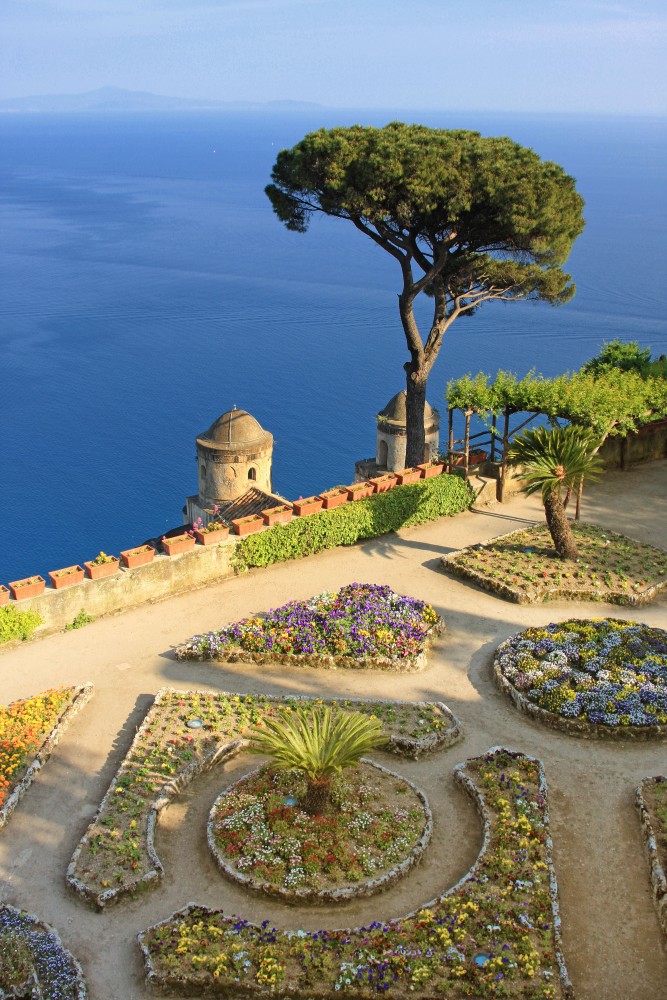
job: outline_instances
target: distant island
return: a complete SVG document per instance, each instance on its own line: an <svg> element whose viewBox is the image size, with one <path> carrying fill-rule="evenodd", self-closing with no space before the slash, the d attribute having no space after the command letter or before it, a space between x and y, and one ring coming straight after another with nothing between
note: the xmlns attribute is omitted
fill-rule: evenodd
<svg viewBox="0 0 667 1000"><path fill-rule="evenodd" d="M141 91L134 91L112 86L108 86L78 94L41 95L12 98L0 100L0 113L128 112L208 110L303 110L316 109L323 106L312 102L288 100L273 100L268 102L236 101L169 97Z"/></svg>

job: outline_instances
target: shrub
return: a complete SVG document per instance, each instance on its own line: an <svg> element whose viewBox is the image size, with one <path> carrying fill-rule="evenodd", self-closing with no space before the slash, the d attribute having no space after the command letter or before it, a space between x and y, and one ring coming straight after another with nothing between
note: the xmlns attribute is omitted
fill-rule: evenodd
<svg viewBox="0 0 667 1000"><path fill-rule="evenodd" d="M35 610L20 610L10 605L0 608L0 643L6 642L16 639L27 640L35 630L43 622L41 617Z"/></svg>
<svg viewBox="0 0 667 1000"><path fill-rule="evenodd" d="M90 615L82 608L71 623L65 625L65 630L75 630L81 628L87 624L94 621L94 617Z"/></svg>
<svg viewBox="0 0 667 1000"><path fill-rule="evenodd" d="M348 545L406 527L429 522L442 516L457 514L469 507L473 498L472 489L459 476L441 475L434 478L403 486L327 511L294 519L287 524L273 526L271 530L248 536L237 546L233 563L237 570L269 565L273 563L301 557L342 545Z"/></svg>

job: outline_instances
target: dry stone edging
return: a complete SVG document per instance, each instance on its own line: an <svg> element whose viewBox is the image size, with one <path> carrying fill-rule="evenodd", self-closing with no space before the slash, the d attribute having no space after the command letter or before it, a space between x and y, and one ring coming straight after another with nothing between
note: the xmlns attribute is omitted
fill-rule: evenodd
<svg viewBox="0 0 667 1000"><path fill-rule="evenodd" d="M23 777L14 788L0 811L0 830L6 825L11 815L43 766L49 758L71 721L93 697L94 687L90 681L82 685L75 686L71 698L44 740L27 769Z"/></svg>
<svg viewBox="0 0 667 1000"><path fill-rule="evenodd" d="M91 904L100 912L107 906L157 883L164 876L164 868L155 848L155 834L161 812L196 777L235 756L248 746L248 740L241 737L219 745L211 753L199 760L187 764L180 773L162 786L150 807L146 827L146 851L151 865L150 869L128 882L98 892L77 877L76 871L81 853L90 842L89 831L94 829L108 802L113 796L122 772L124 762L141 741L152 724L151 709L169 695L202 694L196 690L182 691L169 687L162 687L157 693L153 703L136 733L94 816L74 852L66 873L66 881L71 890ZM461 736L461 726L459 721L443 702L397 702L386 699L358 699L372 703L418 705L437 705L451 724L441 731L412 739L402 736L389 742L394 753L415 758L422 753L451 746ZM284 702L297 700L312 701L312 696L299 696L269 697L270 702ZM216 692L221 696L234 694L230 692ZM333 698L328 701L345 701L350 699Z"/></svg>
<svg viewBox="0 0 667 1000"><path fill-rule="evenodd" d="M396 657L364 656L360 657L340 656L329 654L267 653L253 653L234 646L214 657L209 657L202 653L193 653L193 639L175 648L176 659L204 662L244 663L260 665L272 664L329 669L368 669L406 673L418 672L425 669L432 640L442 634L446 628L444 620L439 617L437 622L428 629L424 641L424 647L417 655L402 658Z"/></svg>
<svg viewBox="0 0 667 1000"><path fill-rule="evenodd" d="M494 656L493 667L493 676L497 687L508 696L519 711L551 729L584 739L601 739L619 742L644 742L667 738L667 725L643 726L620 726L616 727L575 719L569 719L547 710L533 703L506 678L499 663L499 657L502 651L512 639L508 639L498 647Z"/></svg>
<svg viewBox="0 0 667 1000"><path fill-rule="evenodd" d="M49 940L57 950L61 952L71 966L74 974L75 992L76 1000L87 1000L88 996L86 983L82 968L75 956L64 947L57 931L50 925L41 920L36 915L17 908L3 901L0 905L0 912L7 911L14 917L29 924L31 928L30 933ZM37 972L33 968L33 977L34 984L31 994L31 1000L58 1000L63 994L59 992L57 997L41 988ZM4 988L0 983L0 1000L8 1000L25 996L25 986L29 986L29 981L25 985L14 988Z"/></svg>
<svg viewBox="0 0 667 1000"><path fill-rule="evenodd" d="M280 899L284 902L294 905L321 905L348 901L352 899L368 897L383 892L405 875L420 861L430 841L433 830L433 818L428 800L424 792L410 780L367 758L361 758L360 763L366 764L391 777L398 779L411 788L421 802L426 820L424 828L419 840L402 861L378 876L364 881L334 889L325 889L317 891L295 889L290 890L264 882L259 882L250 875L245 875L227 862L215 843L214 828L217 810L222 798L247 779L247 774L228 787L215 801L210 811L207 826L207 840L209 848L218 866L225 876L247 889ZM262 768L257 768L253 773L257 773Z"/></svg>
<svg viewBox="0 0 667 1000"><path fill-rule="evenodd" d="M641 593L627 594L622 591L602 593L598 590L576 590L565 587L549 587L532 596L508 583L493 579L469 567L460 565L457 561L459 557L475 550L485 549L520 532L515 529L511 531L484 541L465 547L441 557L440 563L444 570L461 579L469 580L485 591L492 593L510 602L522 605L534 605L555 600L588 601L613 603L619 606L638 607L651 603L667 586L667 576ZM640 545L646 544L629 536L604 528L607 535L633 542Z"/></svg>
<svg viewBox="0 0 667 1000"><path fill-rule="evenodd" d="M649 784L667 782L667 778L662 775L644 778L636 791L635 805L639 812L645 852L648 864L653 899L662 931L667 937L667 877L658 853L657 838L644 797L644 789Z"/></svg>
<svg viewBox="0 0 667 1000"><path fill-rule="evenodd" d="M544 769L540 759L500 746L495 746L488 749L482 756L499 753L523 757L536 765L539 775L539 791L544 803L543 810L546 834L545 841L545 854L549 880L549 893L553 922L554 952L560 980L566 1000L574 1000L574 989L567 970L562 948L562 933L556 873L553 864L553 844L550 832L548 805L548 787ZM443 893L408 913L387 922L388 926L417 917L420 911L428 909L459 890L468 881L475 878L483 863L490 844L492 819L481 788L464 772L468 761L463 761L453 768L455 780L466 793L472 798L483 825L483 840L478 856L469 870L452 886ZM212 911L191 900L183 907L157 923L148 927L137 935L137 940L143 956L147 985L164 993L172 993L177 988L183 996L221 995L206 990L203 983L195 983L191 980L175 976L168 981L155 969L150 951L143 938L173 920L187 916L192 912ZM276 996L276 991L236 984L235 991L238 995L263 999ZM280 994L296 1000L312 1000L312 991L291 990ZM335 929L344 934L362 934L364 927ZM331 1000L336 995L333 991L330 995Z"/></svg>

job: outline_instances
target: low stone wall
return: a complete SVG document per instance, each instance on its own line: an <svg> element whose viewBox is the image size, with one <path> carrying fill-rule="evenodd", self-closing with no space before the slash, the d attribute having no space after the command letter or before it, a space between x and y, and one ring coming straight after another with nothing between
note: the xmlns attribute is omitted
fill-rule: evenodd
<svg viewBox="0 0 667 1000"><path fill-rule="evenodd" d="M623 437L609 437L602 446L599 453L604 463L606 471L613 469L623 469L635 464L667 458L667 420L660 420L642 426L635 432L630 433Z"/></svg>
<svg viewBox="0 0 667 1000"><path fill-rule="evenodd" d="M667 780L664 776L646 777L636 790L636 798L635 803L640 815L640 820L644 842L645 852L648 861L653 898L662 930L667 936L667 877L660 861L656 831L652 825L650 812L645 802L644 793L650 784L661 783Z"/></svg>
<svg viewBox="0 0 667 1000"><path fill-rule="evenodd" d="M179 555L169 556L157 553L150 564L132 569L121 567L115 575L96 581L86 579L81 583L59 590L49 587L40 596L10 603L20 611L35 610L44 622L37 631L37 635L61 629L70 624L82 609L95 618L114 613L148 602L160 600L214 583L233 575L232 558L237 542L234 536L217 545L209 546L196 545L194 549Z"/></svg>

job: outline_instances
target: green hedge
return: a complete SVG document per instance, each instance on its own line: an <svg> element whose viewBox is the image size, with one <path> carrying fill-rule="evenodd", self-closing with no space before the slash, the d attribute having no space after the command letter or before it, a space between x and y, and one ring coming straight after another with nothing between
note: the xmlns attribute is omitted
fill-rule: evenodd
<svg viewBox="0 0 667 1000"><path fill-rule="evenodd" d="M446 515L453 515L469 508L473 499L472 489L461 477L454 475L441 475L346 504L333 510L294 519L287 524L274 526L270 530L247 536L237 545L234 560L234 569L241 570L298 558L332 548L385 534L407 526L422 524Z"/></svg>
<svg viewBox="0 0 667 1000"><path fill-rule="evenodd" d="M22 611L8 604L8 606L0 608L0 644L15 639L27 640L42 622L41 616L34 610Z"/></svg>

